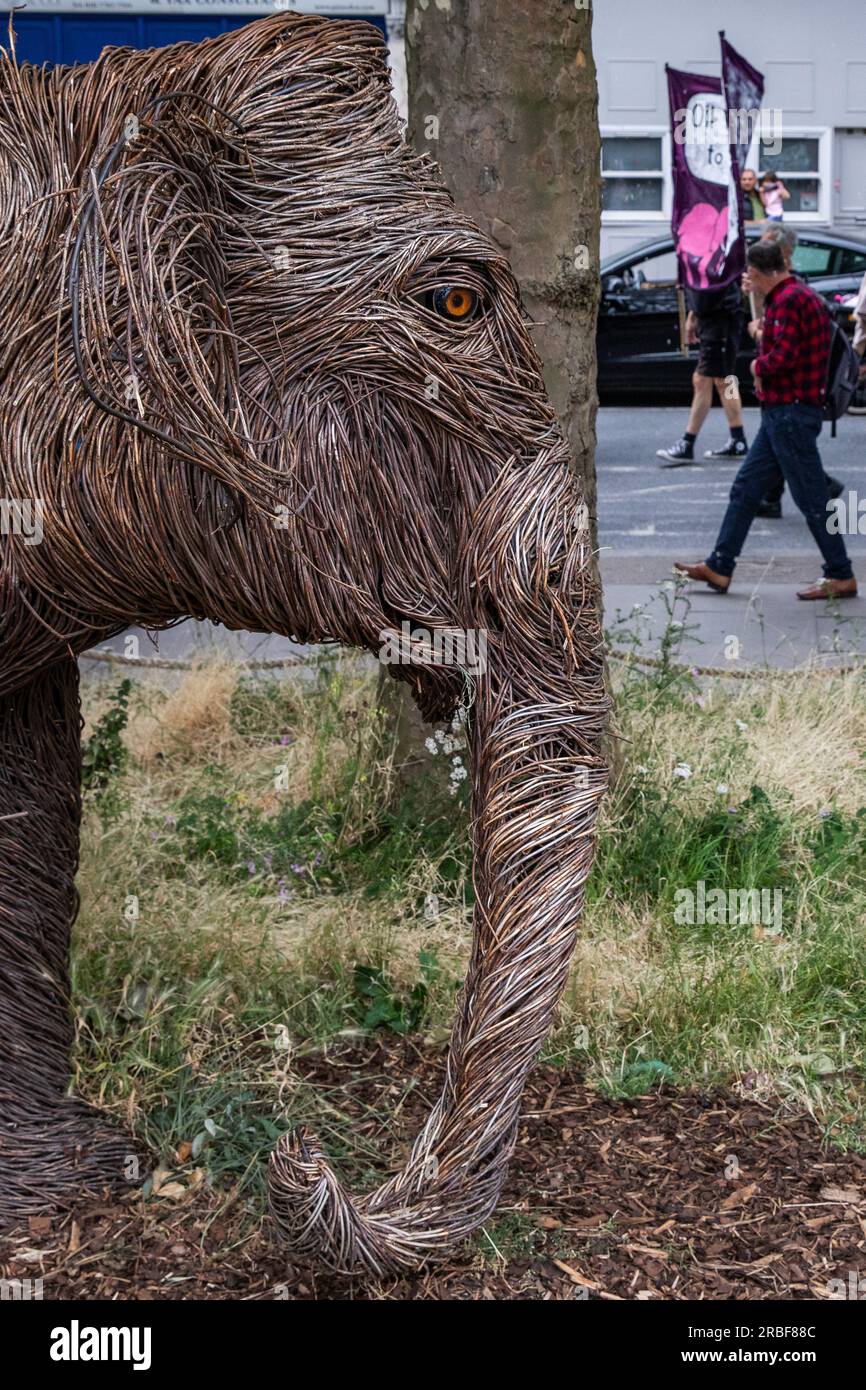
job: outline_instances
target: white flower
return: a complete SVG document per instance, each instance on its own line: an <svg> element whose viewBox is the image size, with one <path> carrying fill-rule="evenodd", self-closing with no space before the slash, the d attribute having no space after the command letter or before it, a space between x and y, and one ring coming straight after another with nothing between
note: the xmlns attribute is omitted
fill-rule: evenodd
<svg viewBox="0 0 866 1390"><path fill-rule="evenodd" d="M688 780L692 775L692 770L686 763L681 763L676 765L673 771L673 776Z"/></svg>
<svg viewBox="0 0 866 1390"><path fill-rule="evenodd" d="M468 774L465 766L463 766L459 758L455 758L450 773L450 782L449 791L452 796L456 793L460 782L466 779Z"/></svg>
<svg viewBox="0 0 866 1390"><path fill-rule="evenodd" d="M724 783L719 783L716 787L716 793L719 795L726 795L729 789L728 784Z"/></svg>
<svg viewBox="0 0 866 1390"><path fill-rule="evenodd" d="M748 728L748 724L741 720L738 719L735 721L737 729L741 732L745 732Z"/></svg>
<svg viewBox="0 0 866 1390"><path fill-rule="evenodd" d="M637 765L635 769L637 773L644 775L648 773L648 768L643 765Z"/></svg>
<svg viewBox="0 0 866 1390"><path fill-rule="evenodd" d="M431 754L436 755L438 752L438 746L432 737L425 740L425 747Z"/></svg>
<svg viewBox="0 0 866 1390"><path fill-rule="evenodd" d="M434 737L437 743L439 744L443 744L446 736L444 731L440 729L437 729L434 734Z"/></svg>

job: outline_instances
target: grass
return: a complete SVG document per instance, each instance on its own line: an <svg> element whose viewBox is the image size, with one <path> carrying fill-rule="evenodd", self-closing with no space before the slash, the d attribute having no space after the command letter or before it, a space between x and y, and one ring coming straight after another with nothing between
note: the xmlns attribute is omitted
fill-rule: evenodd
<svg viewBox="0 0 866 1390"><path fill-rule="evenodd" d="M262 1156L289 1125L310 1118L351 1181L362 1183L393 1122L384 1114L364 1143L321 1090L303 1085L293 1063L305 1053L381 1029L445 1040L470 941L472 903L468 819L460 731L442 731L412 777L398 778L371 666L346 656L305 677L259 681L220 665L194 670L173 690L139 677L124 691L116 678L85 683L87 765L99 770L86 794L73 986L78 1029L76 1086L136 1129L170 1168L194 1165L204 1178L259 1200ZM676 671L674 641L662 670L617 667L617 718L625 749L624 768L606 803L581 939L560 1017L547 1046L548 1060L585 1067L588 1081L610 1095L635 1095L660 1084L729 1084L814 1111L837 1145L863 1147L866 991L866 677L800 673L783 682L706 680ZM763 889L782 895L778 922L684 920L676 904L700 882L708 889Z"/></svg>

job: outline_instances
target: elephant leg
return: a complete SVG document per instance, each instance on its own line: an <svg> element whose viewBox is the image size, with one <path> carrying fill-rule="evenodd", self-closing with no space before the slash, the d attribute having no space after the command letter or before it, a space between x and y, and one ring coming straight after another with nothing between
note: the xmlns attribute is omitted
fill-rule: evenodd
<svg viewBox="0 0 866 1390"><path fill-rule="evenodd" d="M53 666L10 695L0 697L0 1223L10 1223L81 1198L83 1192L123 1182L133 1153L132 1141L114 1128L97 1110L67 1095L71 1074L72 1018L70 1009L68 957L71 928L79 903L74 878L78 864L81 756L77 665L71 659Z"/></svg>

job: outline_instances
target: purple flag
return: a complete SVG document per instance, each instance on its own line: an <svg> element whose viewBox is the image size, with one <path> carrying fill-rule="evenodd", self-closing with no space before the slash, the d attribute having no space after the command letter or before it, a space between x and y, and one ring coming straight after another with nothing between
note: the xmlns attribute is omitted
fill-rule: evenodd
<svg viewBox="0 0 866 1390"><path fill-rule="evenodd" d="M741 172L747 167L748 154L753 135L760 127L760 112L764 89L764 76L750 65L725 38L724 31L720 31L722 76L722 89L726 105L733 177L738 185Z"/></svg>
<svg viewBox="0 0 866 1390"><path fill-rule="evenodd" d="M721 289L738 278L745 267L745 249L741 225L739 185L733 181L727 116L720 79L667 68L673 139L673 195L672 228L677 253L680 283L694 289Z"/></svg>

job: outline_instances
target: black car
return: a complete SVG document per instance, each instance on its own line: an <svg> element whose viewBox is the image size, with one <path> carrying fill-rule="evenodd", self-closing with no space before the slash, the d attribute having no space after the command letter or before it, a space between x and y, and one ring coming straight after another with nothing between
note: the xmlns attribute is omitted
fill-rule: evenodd
<svg viewBox="0 0 866 1390"><path fill-rule="evenodd" d="M643 242L627 251L605 259L601 269L602 290L597 335L599 396L603 402L626 398L673 402L689 399L697 349L692 347L685 356L681 353L674 243L670 235ZM849 327L850 312L841 310L841 300L857 291L866 270L866 242L817 231L801 233L793 259L793 270L827 299L830 309ZM745 330L736 368L745 400L754 400L749 364L755 349ZM760 229L748 229L747 240L758 239Z"/></svg>

